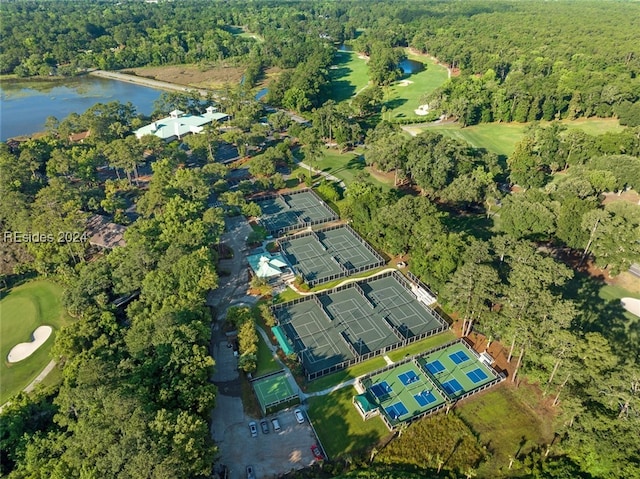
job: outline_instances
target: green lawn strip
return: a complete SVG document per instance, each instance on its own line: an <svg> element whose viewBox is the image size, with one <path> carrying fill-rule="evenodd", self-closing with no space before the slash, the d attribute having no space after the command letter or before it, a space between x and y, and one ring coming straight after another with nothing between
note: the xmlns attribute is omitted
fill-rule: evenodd
<svg viewBox="0 0 640 479"><path fill-rule="evenodd" d="M348 100L361 90L366 87L369 81L368 72L368 68L365 60L358 57L357 52L349 51L337 51L334 55L334 62L333 67L330 71L331 87L331 98L337 102L340 102Z"/></svg>
<svg viewBox="0 0 640 479"><path fill-rule="evenodd" d="M393 85L388 91L386 104L389 111L387 118L420 118L415 114L415 110L423 103L423 97L436 89L447 81L448 75L446 68L438 64L429 57L407 53L407 58L424 64L424 70L403 77L400 84ZM403 80L411 82L405 86L400 86Z"/></svg>
<svg viewBox="0 0 640 479"><path fill-rule="evenodd" d="M271 351L261 335L257 335L259 339L258 343L257 364L257 369L254 375L255 377L259 377L268 374L272 372L281 370L282 368L275 360Z"/></svg>
<svg viewBox="0 0 640 479"><path fill-rule="evenodd" d="M56 331L69 321L61 305L62 288L56 284L46 280L36 280L14 288L9 293L4 295L0 303L0 354L4 360L0 364L0 381L2 385L0 393L0 403L3 403L30 383L42 370L50 360L50 351L53 344ZM54 331L44 344L30 356L22 361L11 364L6 361L6 357L13 346L22 342L29 342L34 329L41 325L48 325L53 327Z"/></svg>
<svg viewBox="0 0 640 479"><path fill-rule="evenodd" d="M337 286L347 280L352 279L366 278L375 274L387 268L387 265L382 267L378 268L357 274L346 277L341 278L330 282L324 283L315 287L310 290L312 292L317 292L333 288Z"/></svg>
<svg viewBox="0 0 640 479"><path fill-rule="evenodd" d="M495 477L507 469L510 457L514 457L518 454L525 454L538 445L542 445L549 442L552 437L552 425L534 413L527 403L521 398L519 393L508 387L502 386L472 398L456 407L457 415L478 435L481 442L486 445L490 454L486 461L481 464L478 470L478 477ZM529 392L523 388L522 398Z"/></svg>
<svg viewBox="0 0 640 479"><path fill-rule="evenodd" d="M353 396L357 394L355 388L347 387L323 396L308 398L309 407L308 413L322 445L331 459L347 454L353 453L374 446L390 433L381 419L377 417L364 421L355 408L352 402Z"/></svg>
<svg viewBox="0 0 640 479"><path fill-rule="evenodd" d="M297 298L301 296L301 295L292 289L288 288L283 291L283 292L279 293L277 297L275 302L278 303L283 303Z"/></svg>
<svg viewBox="0 0 640 479"><path fill-rule="evenodd" d="M621 287L613 285L604 285L599 292L599 297L607 301L611 301L620 299L624 297L630 297L640 299L640 293L633 293Z"/></svg>
<svg viewBox="0 0 640 479"><path fill-rule="evenodd" d="M387 355L391 360L395 362L399 361L405 357L421 353L445 343L452 341L456 338L455 334L452 331L448 330L444 332L416 342L410 345L388 353Z"/></svg>
<svg viewBox="0 0 640 479"><path fill-rule="evenodd" d="M351 367L323 377L309 383L305 389L305 392L314 392L321 391L362 375L380 368L384 367L386 363L383 357L379 356L355 365Z"/></svg>

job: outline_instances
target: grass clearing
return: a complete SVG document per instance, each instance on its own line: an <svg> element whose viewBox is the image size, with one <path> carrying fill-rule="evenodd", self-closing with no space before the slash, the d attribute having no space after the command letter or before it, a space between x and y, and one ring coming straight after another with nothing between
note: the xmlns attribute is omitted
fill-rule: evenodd
<svg viewBox="0 0 640 479"><path fill-rule="evenodd" d="M132 73L137 76L147 78L198 88L215 89L222 89L226 84L238 85L245 71L245 67L232 65L227 65L222 63L215 65L207 65L189 64L131 68L121 73Z"/></svg>
<svg viewBox="0 0 640 479"><path fill-rule="evenodd" d="M270 349L260 334L259 334L257 361L257 368L254 376L259 377L273 372L282 370L282 367L276 362Z"/></svg>
<svg viewBox="0 0 640 479"><path fill-rule="evenodd" d="M400 82L392 86L386 94L386 106L389 111L386 115L387 119L414 118L419 118L414 111L423 103L422 98L446 82L448 78L448 73L446 68L437 64L435 60L427 56L412 53L407 50L406 53L408 59L422 63L424 66L424 70L411 74L403 76Z"/></svg>
<svg viewBox="0 0 640 479"><path fill-rule="evenodd" d="M401 361L404 357L414 355L454 340L456 337L452 330L448 330L444 332L416 342L408 346L391 352L386 355L394 362Z"/></svg>
<svg viewBox="0 0 640 479"><path fill-rule="evenodd" d="M306 392L317 392L337 385L344 382L385 366L386 362L382 356L378 356L343 370L320 378L309 383L304 390Z"/></svg>
<svg viewBox="0 0 640 479"><path fill-rule="evenodd" d="M463 140L478 148L482 148L500 155L509 156L513 153L515 146L524 136L524 132L527 124L521 123L488 123L470 126L462 128L458 123L448 123L425 126L409 126L404 129L414 135L426 130L436 131L452 138ZM569 121L564 119L561 123L567 126L568 130L579 129L591 135L597 135L609 132L621 131L623 128L616 119L593 118ZM543 126L550 122L540 122Z"/></svg>
<svg viewBox="0 0 640 479"><path fill-rule="evenodd" d="M333 149L326 149L323 153L323 159L318 162L317 167L325 172L335 176L343 181L347 187L361 175L365 176L369 182L386 190L392 189L392 183L386 183L379 180L370 173L365 161L363 154L360 150L349 151L343 153Z"/></svg>
<svg viewBox="0 0 640 479"><path fill-rule="evenodd" d="M59 285L47 280L35 280L14 288L7 293L3 293L0 302L0 354L3 359L0 365L0 382L2 386L0 393L0 403L4 403L12 396L16 394L32 381L42 370L50 360L50 352L57 330L70 321L61 304L62 289ZM19 343L31 341L31 336L34 330L40 325L50 325L54 331L44 344L29 357L16 363L7 363L6 358L12 347Z"/></svg>
<svg viewBox="0 0 640 479"><path fill-rule="evenodd" d="M354 387L347 387L323 396L308 398L309 405L308 414L312 421L322 445L331 459L363 450L376 444L389 435L389 431L379 417L374 418L364 421L357 411L352 403L352 399L357 393Z"/></svg>
<svg viewBox="0 0 640 479"><path fill-rule="evenodd" d="M331 91L331 98L337 102L348 100L358 92L367 86L369 81L368 74L368 69L365 59L359 58L357 52L338 50L334 55L334 62L330 71Z"/></svg>
<svg viewBox="0 0 640 479"><path fill-rule="evenodd" d="M492 389L485 393L480 394L456 407L457 414L478 436L481 442L486 445L491 456L478 467L478 477L498 477L507 470L510 457L516 457L520 454L525 454L538 445L548 444L553 437L552 417L543 417L531 402L539 396L532 394L531 387L524 386L517 390L503 385Z"/></svg>

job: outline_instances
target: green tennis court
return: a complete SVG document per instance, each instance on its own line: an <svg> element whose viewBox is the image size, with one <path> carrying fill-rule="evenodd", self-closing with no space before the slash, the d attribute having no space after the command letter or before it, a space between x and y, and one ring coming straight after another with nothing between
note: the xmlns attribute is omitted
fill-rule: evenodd
<svg viewBox="0 0 640 479"><path fill-rule="evenodd" d="M464 342L459 341L443 349L432 352L418 359L421 368L437 381L447 396L453 400L494 380L497 376L493 369L487 366L480 361L472 350L467 347Z"/></svg>
<svg viewBox="0 0 640 479"><path fill-rule="evenodd" d="M364 379L361 385L366 388L369 401L378 405L381 414L385 415L388 422L393 426L436 408L446 403L448 399L435 385L429 376L423 372L415 362L411 361Z"/></svg>
<svg viewBox="0 0 640 479"><path fill-rule="evenodd" d="M292 387L284 372L280 372L258 379L252 382L253 387L264 414L270 409L282 404L288 403L298 399L298 395L294 392Z"/></svg>

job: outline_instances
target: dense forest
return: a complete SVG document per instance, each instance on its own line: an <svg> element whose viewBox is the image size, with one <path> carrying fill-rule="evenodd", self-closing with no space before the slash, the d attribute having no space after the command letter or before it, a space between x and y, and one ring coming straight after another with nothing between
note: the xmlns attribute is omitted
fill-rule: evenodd
<svg viewBox="0 0 640 479"><path fill-rule="evenodd" d="M76 73L87 68L116 69L138 66L186 63L209 64L224 61L249 65L246 81L252 83L265 66L276 66L286 70L268 101L301 111L319 106L325 98L333 44L351 40L356 49L371 56L371 80L383 84L393 80L397 72L398 47L407 46L432 55L461 72L428 99L432 107L459 119L464 124L495 121L527 121L614 115L630 126L640 125L640 53L636 36L640 5L632 2L603 3L599 2L426 2L328 3L294 2L285 3L203 2L139 3L90 2L85 4L65 2L2 2L2 15L12 20L0 26L0 72L23 76ZM264 43L234 34L239 28L239 24L262 36Z"/></svg>
<svg viewBox="0 0 640 479"><path fill-rule="evenodd" d="M637 39L640 4L629 2L277 2L2 2L0 32L0 72L20 77L79 74L90 68L116 69L147 65L231 63L246 66L244 84L225 90L220 107L234 117L224 130L213 128L168 145L153 136L138 140L131 132L146 122L129 103L111 102L62 119L49 118L44 136L0 146L0 228L4 231L82 231L89 216L99 213L127 227L126 246L98 254L85 243L0 243L0 278L5 286L36 276L53 278L65 287L64 304L75 321L58 334L53 352L63 368L61 385L16 397L3 411L0 429L0 468L10 478L210 477L217 449L210 439L210 410L215 406L216 390L209 380L214 364L209 352L211 318L204 296L218 285L217 248L226 215L259 216L260 208L249 199L255 192L281 189L286 183L278 167L292 167L298 158L319 167L328 144L345 151L358 146L369 169L393 175L395 188L379 188L363 173L342 190L324 181L315 188L367 241L389 256L407 256L411 271L436 291L444 308L460 317L463 332L477 331L503 343L517 368L510 382L523 378L540 389L557 413L552 446L514 459L514 477L634 478L640 469L640 323L625 320L619 305L599 300L600 281L584 273L584 264L598 265L614 276L640 260L640 207L635 203L603 200L640 188L640 44ZM430 130L413 137L379 115L387 87L397 79L404 46L433 55L457 73L427 99L434 108L466 125L495 121L529 121L525 134L508 159ZM412 430L374 459L368 452L307 475L325 478L328 470L349 477L455 477L455 469L442 469L435 457L417 457L410 469L401 460ZM370 86L350 102L330 101L330 75L336 44L345 41L369 57ZM281 69L266 98L267 103L306 114L311 126L294 125L283 111L268 114L250 91L269 66ZM551 120L616 115L627 128L594 136ZM254 155L247 170L251 180L232 181L230 169L216 161L215 152L223 143L234 144L241 156ZM213 100L193 94L164 93L157 105L158 115L174 108L198 113ZM92 131L83 143L71 142L70 133ZM239 35L241 25L265 41ZM148 183L139 179L142 168L153 175ZM115 305L123 296L134 299L124 308ZM310 171L296 178L313 185Z"/></svg>

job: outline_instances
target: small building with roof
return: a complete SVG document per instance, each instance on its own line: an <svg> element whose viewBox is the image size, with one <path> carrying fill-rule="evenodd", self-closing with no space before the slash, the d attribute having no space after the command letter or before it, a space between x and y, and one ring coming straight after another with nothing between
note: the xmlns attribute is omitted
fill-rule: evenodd
<svg viewBox="0 0 640 479"><path fill-rule="evenodd" d="M249 255L247 259L254 275L269 281L279 279L284 275L292 275L289 265L280 253L272 254L264 251L255 254Z"/></svg>
<svg viewBox="0 0 640 479"><path fill-rule="evenodd" d="M162 139L167 142L178 140L187 135L201 133L206 125L216 121L224 121L229 118L227 114L219 112L214 106L209 106L204 114L198 115L191 115L176 109L170 112L169 116L155 121L135 131L135 135L139 139L146 135L154 135Z"/></svg>

